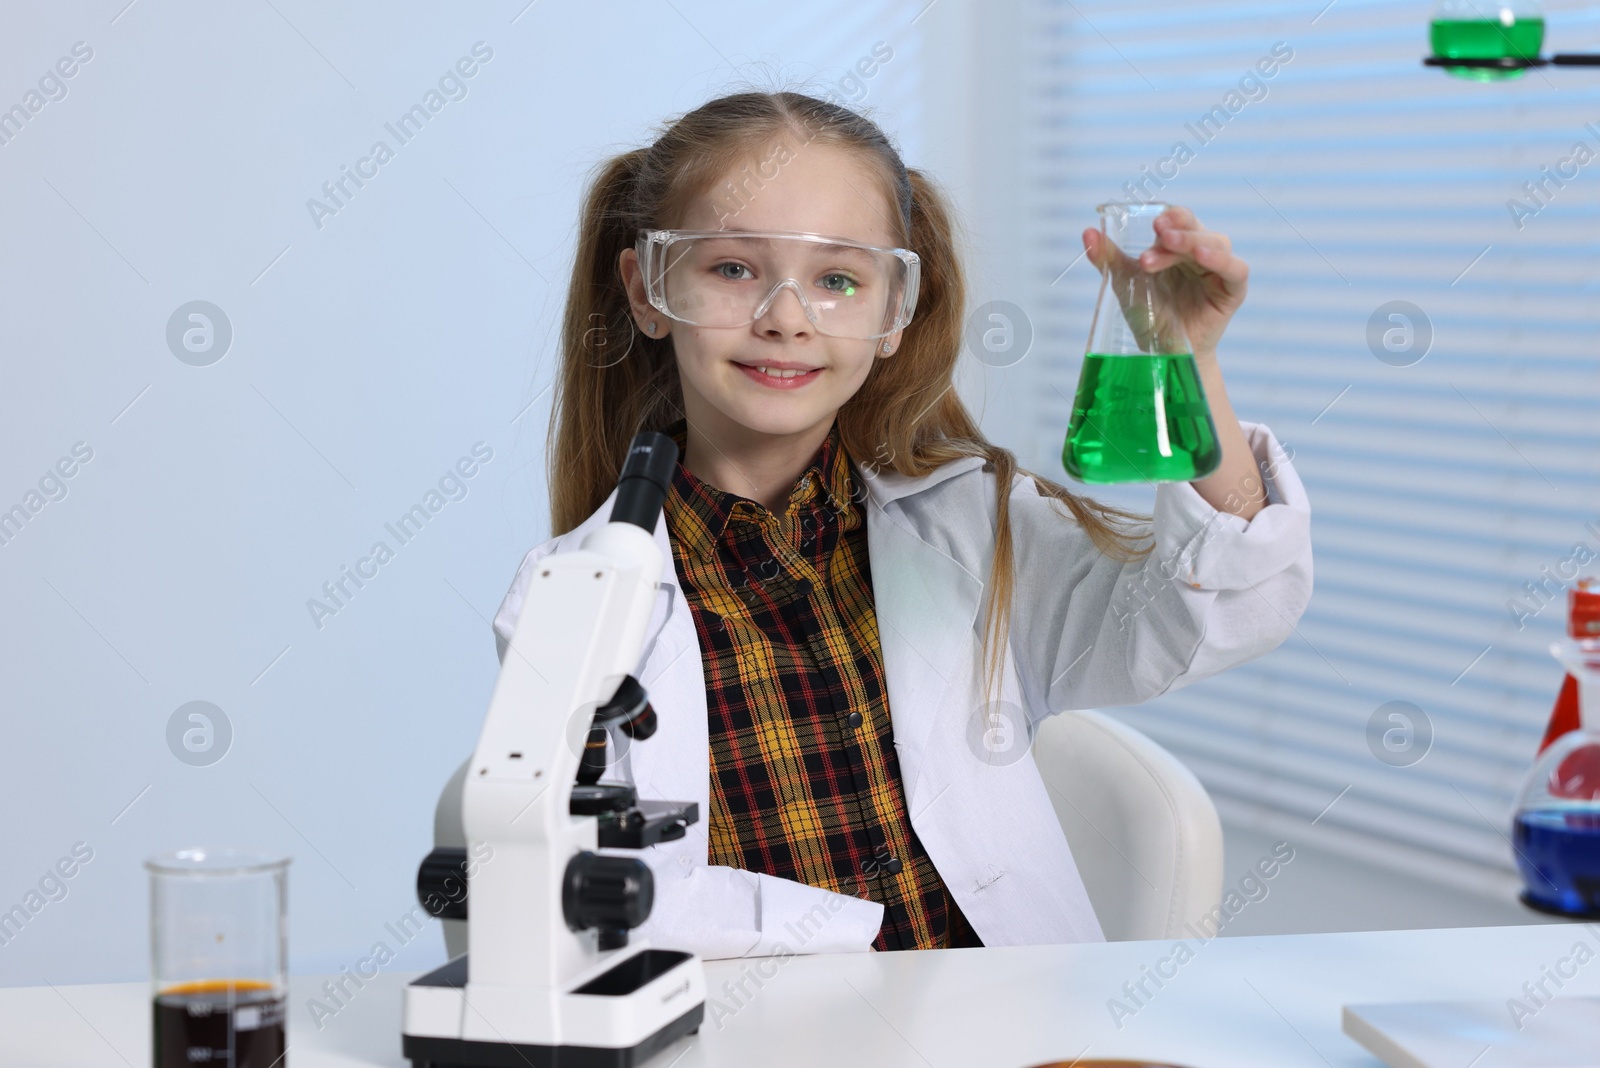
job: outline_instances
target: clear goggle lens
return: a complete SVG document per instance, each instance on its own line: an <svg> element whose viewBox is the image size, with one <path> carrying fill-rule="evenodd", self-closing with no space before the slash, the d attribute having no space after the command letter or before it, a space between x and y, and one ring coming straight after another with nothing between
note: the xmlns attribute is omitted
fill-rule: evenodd
<svg viewBox="0 0 1600 1068"><path fill-rule="evenodd" d="M639 250L651 304L675 320L702 327L742 327L770 314L787 289L819 333L842 338L876 339L907 326L916 302L920 261L910 250L882 248L815 235L759 232L653 230L641 233Z"/></svg>

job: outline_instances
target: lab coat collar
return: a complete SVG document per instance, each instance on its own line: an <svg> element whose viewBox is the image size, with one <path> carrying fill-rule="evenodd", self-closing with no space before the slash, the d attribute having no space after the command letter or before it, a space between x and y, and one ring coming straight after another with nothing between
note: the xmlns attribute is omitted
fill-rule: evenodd
<svg viewBox="0 0 1600 1068"><path fill-rule="evenodd" d="M986 462L983 456L965 456L945 463L924 476L908 476L889 468L876 468L867 464L857 464L857 468L867 486L872 500L878 508L887 510L890 503L925 491L954 476L981 466Z"/></svg>
<svg viewBox="0 0 1600 1068"><path fill-rule="evenodd" d="M986 461L980 456L967 456L948 462L924 476L908 476L888 468L879 468L859 463L855 465L867 489L871 506L869 511L898 512L898 507L890 508L901 500L925 491L954 476L982 465ZM578 548L589 533L607 523L617 495L614 488L601 506L581 524L557 540L556 551ZM672 556L664 511L657 523L654 535L664 561L661 585L673 591L673 605L669 606L669 614L682 594Z"/></svg>

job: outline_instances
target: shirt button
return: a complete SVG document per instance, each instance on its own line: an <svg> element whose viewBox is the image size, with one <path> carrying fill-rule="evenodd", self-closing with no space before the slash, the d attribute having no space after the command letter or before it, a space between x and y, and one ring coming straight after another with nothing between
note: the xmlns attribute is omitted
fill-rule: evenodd
<svg viewBox="0 0 1600 1068"><path fill-rule="evenodd" d="M847 718L848 725L853 728L859 728L863 722L863 716L858 712L851 712Z"/></svg>
<svg viewBox="0 0 1600 1068"><path fill-rule="evenodd" d="M802 578L797 581L796 586L797 591L801 597L808 597L812 591L812 584L809 579Z"/></svg>
<svg viewBox="0 0 1600 1068"><path fill-rule="evenodd" d="M899 858L891 858L884 866L885 870L892 874L899 874L904 866Z"/></svg>

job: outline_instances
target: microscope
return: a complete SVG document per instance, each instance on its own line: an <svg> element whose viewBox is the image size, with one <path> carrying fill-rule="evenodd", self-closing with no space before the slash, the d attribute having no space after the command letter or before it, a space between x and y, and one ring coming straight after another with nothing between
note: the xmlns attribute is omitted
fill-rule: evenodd
<svg viewBox="0 0 1600 1068"><path fill-rule="evenodd" d="M465 766L459 798L466 848L436 848L420 865L417 891L425 909L443 919L467 920L467 951L408 985L403 997L402 1049L414 1068L632 1068L698 1028L706 1012L703 966L694 953L629 942L629 931L648 919L653 899L652 871L638 858L597 854L597 848L638 849L679 838L699 816L694 802L641 801L630 783L601 781L608 726L642 742L655 731L655 713L632 671L641 656L664 560L653 536L677 460L677 444L661 433L643 432L629 445L608 523L589 534L579 548L551 554L536 564L472 759Z"/></svg>

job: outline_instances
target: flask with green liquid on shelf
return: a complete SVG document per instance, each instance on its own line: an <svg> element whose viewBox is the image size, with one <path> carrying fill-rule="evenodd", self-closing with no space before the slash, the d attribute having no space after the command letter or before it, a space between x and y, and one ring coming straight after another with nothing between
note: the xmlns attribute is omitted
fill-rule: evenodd
<svg viewBox="0 0 1600 1068"><path fill-rule="evenodd" d="M1430 28L1432 52L1435 57L1465 59L1538 59L1542 48L1545 26L1541 5L1535 0L1442 0L1435 9ZM1447 72L1455 76L1482 81L1501 81L1522 77L1527 68L1446 67Z"/></svg>
<svg viewBox="0 0 1600 1068"><path fill-rule="evenodd" d="M1063 452L1063 467L1077 481L1094 484L1195 480L1213 472L1221 462L1221 449L1190 345L1178 316L1170 287L1171 268L1151 273L1138 264L1140 253L1157 245L1153 221L1169 207L1161 202L1098 204L1104 257L1100 290Z"/></svg>

